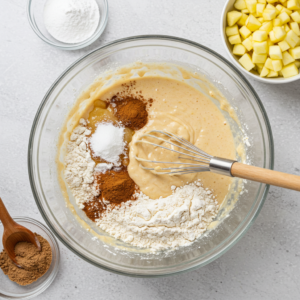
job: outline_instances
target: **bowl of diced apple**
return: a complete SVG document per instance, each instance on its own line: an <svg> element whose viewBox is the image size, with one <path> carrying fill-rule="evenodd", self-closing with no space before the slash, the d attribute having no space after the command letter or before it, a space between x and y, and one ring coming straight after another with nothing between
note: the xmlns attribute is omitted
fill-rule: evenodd
<svg viewBox="0 0 300 300"><path fill-rule="evenodd" d="M299 69L300 67L300 0L228 0L226 3L222 13L221 28L221 34L224 45L237 68L253 78L262 82L277 84L291 82L300 79Z"/></svg>

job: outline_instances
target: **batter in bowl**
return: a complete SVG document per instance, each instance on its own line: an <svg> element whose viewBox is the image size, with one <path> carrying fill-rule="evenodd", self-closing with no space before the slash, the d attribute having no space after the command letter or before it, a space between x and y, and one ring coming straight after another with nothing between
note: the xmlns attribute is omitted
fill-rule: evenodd
<svg viewBox="0 0 300 300"><path fill-rule="evenodd" d="M224 108L231 119L236 119L234 112L226 100L212 84L198 74L186 70L178 66L167 64L151 64L137 63L107 73L100 77L84 92L71 112L68 121L68 125L63 133L64 141L70 141L65 167L65 178L79 206L87 212L87 206L92 215L87 214L101 228L115 237L135 246L148 248L154 251L188 245L204 233L218 212L219 208L231 192L233 179L213 173L197 173L178 176L158 175L142 169L135 156L149 155L150 159L169 161L173 158L158 149L153 151L146 145L134 144L140 135L149 130L156 129L171 132L186 139L198 147L215 156L237 159L237 145L230 126L220 108ZM100 124L110 124L124 130L124 150L117 163L112 163L95 156L90 146L90 142ZM118 119L117 107L113 100L117 98L143 102L147 110L147 120L142 128L134 130L123 120ZM109 181L107 176L119 176L122 171L126 176L126 184L121 180L124 189L130 185L133 194L124 201L103 196L105 189L104 183ZM85 170L76 178L73 173L74 166L70 160L70 153L82 151L81 157L85 157L89 179L84 178ZM97 115L99 103L103 105L101 113ZM103 178L101 188L95 183ZM87 192L85 199L80 186ZM81 147L79 151L76 147L77 143ZM111 192L115 187L109 187ZM128 180L132 180L134 187Z"/></svg>

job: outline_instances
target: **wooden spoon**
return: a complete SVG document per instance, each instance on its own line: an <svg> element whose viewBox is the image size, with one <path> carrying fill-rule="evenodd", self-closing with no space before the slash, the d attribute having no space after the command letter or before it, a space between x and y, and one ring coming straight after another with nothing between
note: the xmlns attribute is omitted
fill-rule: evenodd
<svg viewBox="0 0 300 300"><path fill-rule="evenodd" d="M10 259L14 262L14 264L20 268L23 267L17 263L15 252L15 245L19 242L28 242L33 244L37 247L39 251L41 251L41 247L39 242L33 232L26 228L20 225L13 220L9 214L1 198L0 199L0 219L3 224L4 228L3 236L2 240L3 246Z"/></svg>

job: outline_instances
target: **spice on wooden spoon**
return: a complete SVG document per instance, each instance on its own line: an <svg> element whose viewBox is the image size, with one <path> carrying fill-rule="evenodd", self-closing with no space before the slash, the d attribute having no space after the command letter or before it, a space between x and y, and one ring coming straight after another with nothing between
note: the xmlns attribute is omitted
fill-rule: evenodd
<svg viewBox="0 0 300 300"><path fill-rule="evenodd" d="M39 251L41 251L41 247L40 243L35 234L28 229L20 225L13 220L9 214L1 198L0 199L0 219L3 224L4 228L3 236L2 241L4 249L9 257L14 263L14 264L20 268L23 267L17 262L15 252L15 247L18 242L28 242L33 244L37 247Z"/></svg>

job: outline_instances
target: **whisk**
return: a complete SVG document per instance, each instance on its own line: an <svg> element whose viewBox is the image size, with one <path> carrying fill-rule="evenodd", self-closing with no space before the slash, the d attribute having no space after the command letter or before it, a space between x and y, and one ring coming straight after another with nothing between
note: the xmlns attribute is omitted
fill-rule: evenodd
<svg viewBox="0 0 300 300"><path fill-rule="evenodd" d="M183 175L193 173L209 171L226 176L237 177L258 182L294 190L300 191L300 176L280 172L253 166L240 163L234 160L213 156L205 152L183 138L171 133L159 130L152 130L142 135L141 135L135 143L142 143L147 144L167 150L177 154L178 161L173 162L167 161L157 161L143 158L136 156L135 158L141 163L141 167L144 169L160 175ZM143 163L150 164L150 167L144 166ZM170 167L165 167L160 165L170 165ZM154 138L157 142L151 142Z"/></svg>

